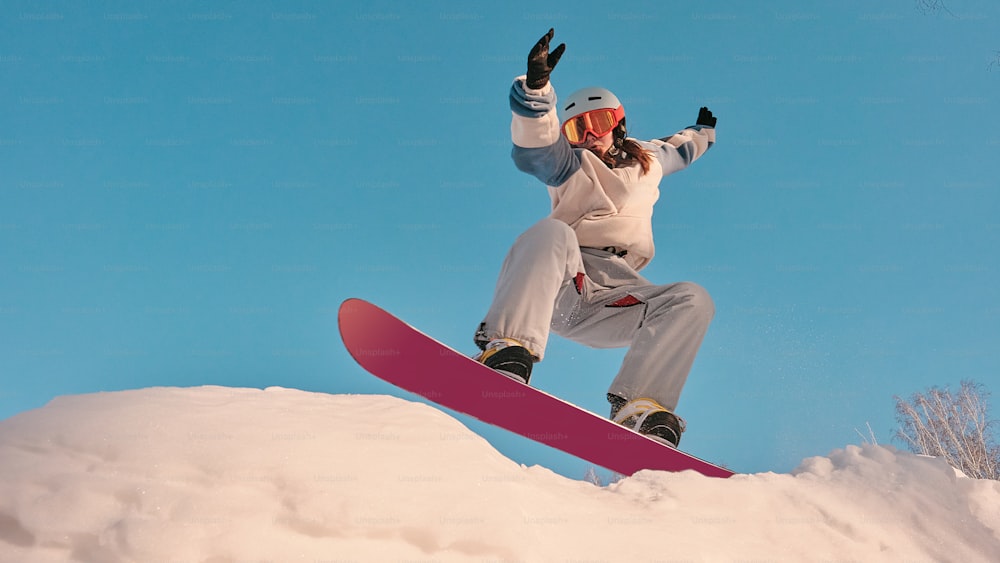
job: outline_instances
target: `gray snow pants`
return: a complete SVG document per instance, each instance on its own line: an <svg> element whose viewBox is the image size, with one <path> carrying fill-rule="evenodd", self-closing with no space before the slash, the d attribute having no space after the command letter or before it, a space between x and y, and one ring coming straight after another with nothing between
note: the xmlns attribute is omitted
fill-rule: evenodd
<svg viewBox="0 0 1000 563"><path fill-rule="evenodd" d="M493 301L483 323L485 339L510 338L522 343L542 361L550 331L593 348L629 347L620 370L607 391L627 399L652 398L668 409L675 410L684 384L714 312L714 305L708 293L700 286L686 282L656 286L642 277L619 256L606 250L579 247L575 233L566 223L548 218L537 223L518 238L508 254L501 270Z"/></svg>

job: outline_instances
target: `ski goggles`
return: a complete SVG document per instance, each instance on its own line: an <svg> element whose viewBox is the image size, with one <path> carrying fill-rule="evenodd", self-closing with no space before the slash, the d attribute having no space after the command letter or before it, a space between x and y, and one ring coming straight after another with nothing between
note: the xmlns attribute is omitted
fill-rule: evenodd
<svg viewBox="0 0 1000 563"><path fill-rule="evenodd" d="M601 137L613 130L624 117L624 107L620 105L615 109L597 109L586 112L568 119L562 126L562 133L571 144L582 144L586 138L588 132L597 137Z"/></svg>

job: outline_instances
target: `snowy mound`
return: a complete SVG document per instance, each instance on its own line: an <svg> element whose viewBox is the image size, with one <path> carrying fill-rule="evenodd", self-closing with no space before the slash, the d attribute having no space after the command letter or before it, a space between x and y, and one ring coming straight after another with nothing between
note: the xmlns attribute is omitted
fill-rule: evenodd
<svg viewBox="0 0 1000 563"><path fill-rule="evenodd" d="M0 561L280 561L432 559L446 561L666 560L727 560L771 557L792 560L907 560L995 561L1000 549L1000 482L962 478L942 462L876 447L849 447L825 457L808 459L792 474L739 475L725 481L688 473L645 472L605 488L564 478L540 467L519 467L453 418L429 406L381 396L334 396L275 388L264 390L207 387L188 389L164 388L58 398L46 407L0 422Z"/></svg>

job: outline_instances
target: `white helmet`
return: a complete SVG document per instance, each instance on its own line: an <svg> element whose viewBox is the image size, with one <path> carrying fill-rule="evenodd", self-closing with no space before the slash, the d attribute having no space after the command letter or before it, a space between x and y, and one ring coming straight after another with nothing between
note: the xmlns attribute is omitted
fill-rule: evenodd
<svg viewBox="0 0 1000 563"><path fill-rule="evenodd" d="M561 122L564 123L569 119L583 113L597 109L618 109L622 104L614 94L605 88L597 87L587 87L576 91L569 95L560 105L562 112Z"/></svg>

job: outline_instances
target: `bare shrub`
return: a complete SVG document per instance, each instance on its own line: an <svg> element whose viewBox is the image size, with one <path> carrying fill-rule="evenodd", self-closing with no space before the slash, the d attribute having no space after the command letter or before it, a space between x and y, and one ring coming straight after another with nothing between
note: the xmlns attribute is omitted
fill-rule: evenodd
<svg viewBox="0 0 1000 563"><path fill-rule="evenodd" d="M952 17L957 18L959 17L946 6L944 0L915 0L916 9L923 14L932 14L940 12L946 13ZM991 71L995 68L1000 68L1000 51L996 51L994 58L987 64L987 70Z"/></svg>
<svg viewBox="0 0 1000 563"><path fill-rule="evenodd" d="M916 8L923 13L932 13L940 11L943 11L953 16L955 15L948 9L943 0L916 0Z"/></svg>
<svg viewBox="0 0 1000 563"><path fill-rule="evenodd" d="M989 419L988 393L981 384L971 381L963 381L958 392L933 387L922 393L916 393L905 401L896 395L896 420L902 426L895 432L895 437L903 442L915 453L945 458L954 467L973 478L1000 479L1000 449L993 433L998 421Z"/></svg>
<svg viewBox="0 0 1000 563"><path fill-rule="evenodd" d="M607 483L605 483L595 468L592 466L588 468L583 480L600 487L614 484L626 478L626 476L616 472L612 472Z"/></svg>
<svg viewBox="0 0 1000 563"><path fill-rule="evenodd" d="M600 477L594 467L589 467L584 477L584 481L588 482L598 487L602 487L603 485L602 479Z"/></svg>

